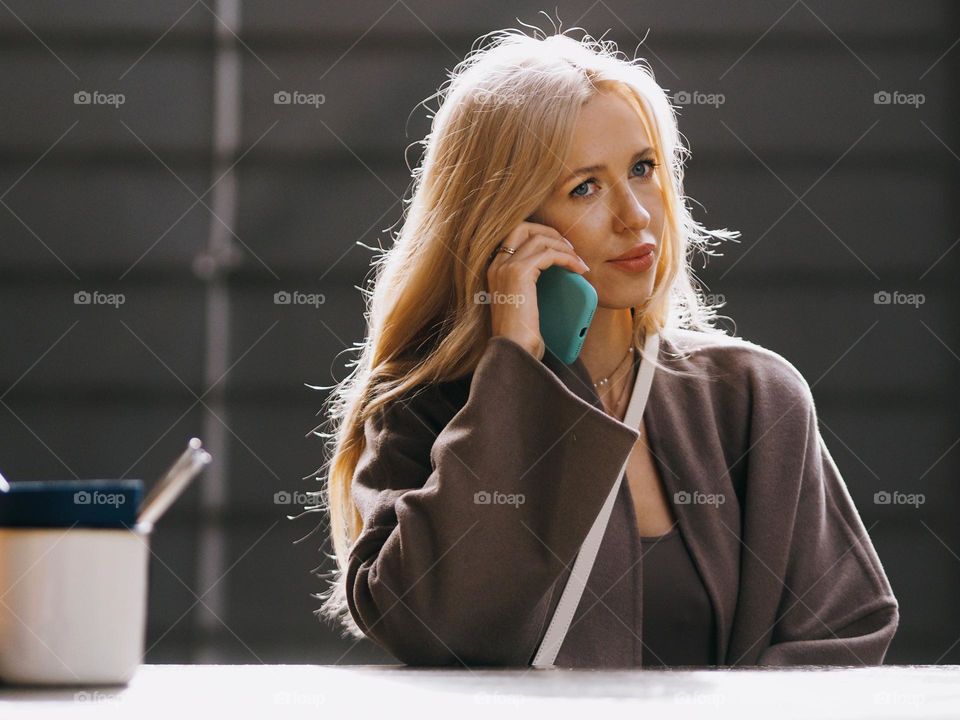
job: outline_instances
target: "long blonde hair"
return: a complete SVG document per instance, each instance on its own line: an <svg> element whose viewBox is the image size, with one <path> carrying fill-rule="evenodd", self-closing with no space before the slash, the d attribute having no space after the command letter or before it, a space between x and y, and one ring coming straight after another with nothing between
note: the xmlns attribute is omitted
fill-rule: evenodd
<svg viewBox="0 0 960 720"><path fill-rule="evenodd" d="M308 510L329 512L329 531L336 565L327 590L314 596L325 601L315 613L328 621L342 624L346 634L364 637L347 609L345 581L348 554L364 523L351 498L353 475L365 444L364 422L419 385L458 379L475 370L492 331L487 305L473 301L477 293L486 291L486 262L499 241L540 206L561 174L581 105L600 90L619 92L638 112L656 152L657 172L663 197L665 225L653 291L644 306L634 310L634 343L638 351L647 332L674 327L726 334L713 326L717 308L707 303L688 266L694 250L715 256L710 248L739 234L725 230L706 230L693 220L682 191L684 164L689 152L682 144L671 102L644 60L623 57L612 41L595 40L586 34L579 41L563 33L531 36L510 28L483 36L434 97L441 100L425 140L422 164L412 171L412 195L394 244L374 260L375 278L366 296L368 333L352 371L330 394L325 415L330 432L313 432L329 441L329 474L319 503Z"/></svg>

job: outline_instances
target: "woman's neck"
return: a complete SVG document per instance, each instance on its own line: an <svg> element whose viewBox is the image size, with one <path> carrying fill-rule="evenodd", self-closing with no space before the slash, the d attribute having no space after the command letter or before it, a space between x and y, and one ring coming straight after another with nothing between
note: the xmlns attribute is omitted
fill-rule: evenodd
<svg viewBox="0 0 960 720"><path fill-rule="evenodd" d="M622 387L622 379L627 374L622 371L629 365L623 362L632 342L633 326L633 317L629 308L619 309L610 309L598 307L591 322L588 332L581 350L580 357L592 379L596 383L617 371L617 377L610 380L610 384L618 387Z"/></svg>

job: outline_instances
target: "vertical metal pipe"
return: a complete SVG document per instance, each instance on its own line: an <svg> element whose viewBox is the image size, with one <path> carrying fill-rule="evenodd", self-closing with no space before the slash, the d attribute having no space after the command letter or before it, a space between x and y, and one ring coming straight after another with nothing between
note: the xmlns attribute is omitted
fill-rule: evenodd
<svg viewBox="0 0 960 720"><path fill-rule="evenodd" d="M240 0L217 0L215 6L218 19L213 20L214 38L212 146L213 157L211 182L217 182L211 194L210 206L212 210L207 246L202 254L196 258L195 269L206 281L206 311L204 377L203 388L207 389L221 378L229 366L231 306L226 274L241 257L228 230L236 225L237 179L233 170L227 172L237 155L240 139L241 115L241 64L235 36L240 30L241 18ZM211 463L200 489L200 527L196 569L198 594L203 594L218 581L225 569L225 544L223 519L228 498L228 436L225 426L209 411L203 415L203 441L217 462ZM212 640L221 625L216 616L223 618L227 612L224 584L219 583L203 598L210 611L199 604L193 620L199 639L194 655L194 662L205 663L222 661ZM215 414L228 423L224 379L203 400Z"/></svg>

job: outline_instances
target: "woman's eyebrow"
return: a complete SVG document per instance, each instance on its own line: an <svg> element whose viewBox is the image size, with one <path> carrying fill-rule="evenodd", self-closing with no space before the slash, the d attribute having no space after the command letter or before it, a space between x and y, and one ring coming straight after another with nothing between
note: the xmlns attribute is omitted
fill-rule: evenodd
<svg viewBox="0 0 960 720"><path fill-rule="evenodd" d="M562 180L558 185L558 187L565 184L577 176L587 174L603 171L607 169L605 165L600 164L580 168L573 171ZM643 156L651 152L653 148L647 147L635 153L630 164L632 165Z"/></svg>

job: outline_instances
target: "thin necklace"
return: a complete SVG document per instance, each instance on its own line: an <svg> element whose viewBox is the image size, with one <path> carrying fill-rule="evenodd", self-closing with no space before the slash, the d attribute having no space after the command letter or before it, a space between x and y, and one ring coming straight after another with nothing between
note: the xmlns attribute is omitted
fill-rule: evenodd
<svg viewBox="0 0 960 720"><path fill-rule="evenodd" d="M630 388L632 384L629 377L628 377L621 392L619 397L614 405L610 409L609 414L622 420L620 410ZM633 375L633 368L632 365L628 374L632 377Z"/></svg>
<svg viewBox="0 0 960 720"><path fill-rule="evenodd" d="M607 384L611 378L622 365L624 361L634 352L634 346L631 344L626 353L614 370L607 376L598 381L593 383L594 389L599 389L603 385Z"/></svg>

